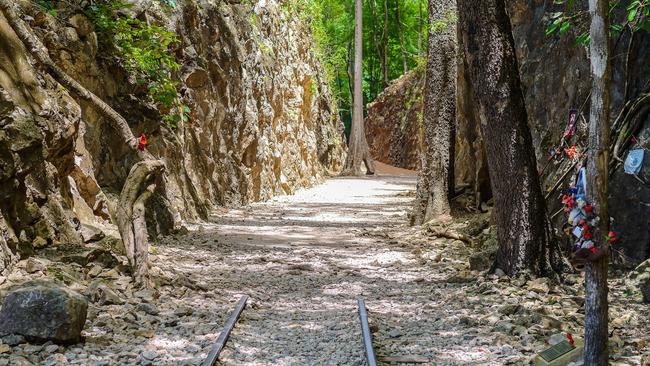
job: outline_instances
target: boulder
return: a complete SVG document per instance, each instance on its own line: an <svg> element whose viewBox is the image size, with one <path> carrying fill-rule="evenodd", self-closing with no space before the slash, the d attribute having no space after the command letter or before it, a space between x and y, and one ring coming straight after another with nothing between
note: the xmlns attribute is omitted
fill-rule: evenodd
<svg viewBox="0 0 650 366"><path fill-rule="evenodd" d="M37 342L51 341L57 343L67 344L74 343L80 340L82 330L86 321L87 305L86 299L77 293L63 286L53 282L33 281L16 286L9 290L0 311L0 336L17 335L25 337L28 341Z"/></svg>

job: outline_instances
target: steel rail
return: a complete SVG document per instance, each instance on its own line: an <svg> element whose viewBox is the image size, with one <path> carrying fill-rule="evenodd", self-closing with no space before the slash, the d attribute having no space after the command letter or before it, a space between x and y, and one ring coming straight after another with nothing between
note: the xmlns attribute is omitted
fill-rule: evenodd
<svg viewBox="0 0 650 366"><path fill-rule="evenodd" d="M360 320L363 339L364 346L366 353L366 358L368 366L376 366L377 364L375 355L372 344L372 336L370 332L368 321L368 317L364 299L359 297L357 300L359 316Z"/></svg>
<svg viewBox="0 0 650 366"><path fill-rule="evenodd" d="M228 319L215 344L209 353L206 359L201 366L214 366L218 359L220 353L224 347L228 339L230 334L236 323L240 315L244 309L248 300L249 296L243 295L239 300L234 310Z"/></svg>

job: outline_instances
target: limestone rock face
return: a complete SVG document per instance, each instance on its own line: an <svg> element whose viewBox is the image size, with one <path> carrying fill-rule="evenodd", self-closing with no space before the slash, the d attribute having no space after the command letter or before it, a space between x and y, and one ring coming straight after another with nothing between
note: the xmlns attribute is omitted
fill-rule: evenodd
<svg viewBox="0 0 650 366"><path fill-rule="evenodd" d="M167 166L166 188L171 205L166 206L152 198L149 222L155 233L161 233L180 220L194 221L207 218L211 207L218 205L239 205L293 192L297 189L315 184L326 175L338 173L344 160L345 148L342 125L304 25L280 4L273 1L236 3L201 0L180 0L173 9L163 9L159 2L136 0L128 11L161 25L178 35L181 43L173 49L180 67L178 74L180 96L190 108L189 120L171 128L161 123L162 114L147 98L146 91L134 83L103 49L91 21L75 11L60 11L57 20L27 0L18 2L27 22L46 46L52 59L70 75L109 104L126 118L135 135L147 134L151 154L162 157ZM88 233L84 228L111 228L115 201L135 157L96 109L72 96L41 70L0 13L0 204L0 244L11 250L27 251L52 244L89 242L102 239L102 233ZM174 212L164 212L158 208L170 206Z"/></svg>
<svg viewBox="0 0 650 366"><path fill-rule="evenodd" d="M396 80L389 86L371 103L367 105L368 115L365 121L365 127L366 135L372 157L384 163L403 168L417 170L420 166L420 156L419 137L421 133L422 117L422 100L425 76L423 72L414 70Z"/></svg>
<svg viewBox="0 0 650 366"><path fill-rule="evenodd" d="M371 153L374 158L384 163L403 168L417 170L421 167L420 154L425 143L422 124L423 108L423 95L425 84L425 76L423 70L415 69L391 83L368 107L368 115L365 120L366 135ZM458 68L458 88L457 97L458 101L454 173L457 185L474 187L477 194L481 194L480 200L486 201L491 197L486 160L479 127L469 105L467 83L462 62Z"/></svg>
<svg viewBox="0 0 650 366"><path fill-rule="evenodd" d="M51 341L58 343L73 343L78 341L86 320L87 302L84 297L62 286L53 283L36 281L23 284L11 289L5 298L0 314L0 336L19 335L30 341L42 342Z"/></svg>

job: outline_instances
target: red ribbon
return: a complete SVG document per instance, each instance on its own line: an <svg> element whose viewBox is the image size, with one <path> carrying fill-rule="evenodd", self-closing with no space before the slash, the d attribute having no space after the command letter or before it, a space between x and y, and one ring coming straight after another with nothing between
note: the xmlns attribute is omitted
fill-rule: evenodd
<svg viewBox="0 0 650 366"><path fill-rule="evenodd" d="M144 151L146 147L147 143L147 139L145 134L143 133L142 133L139 138L138 141L138 147L137 147L140 151Z"/></svg>

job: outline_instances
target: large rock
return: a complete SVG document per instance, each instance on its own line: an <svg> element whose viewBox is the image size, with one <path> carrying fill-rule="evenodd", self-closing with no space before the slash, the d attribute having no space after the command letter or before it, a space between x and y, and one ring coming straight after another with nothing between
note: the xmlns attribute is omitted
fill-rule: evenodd
<svg viewBox="0 0 650 366"><path fill-rule="evenodd" d="M87 308L87 302L84 297L60 285L50 282L39 282L27 282L10 290L5 299L0 314L0 336L19 335L30 341L39 342L54 341L52 342L67 344L79 341L86 320Z"/></svg>
<svg viewBox="0 0 650 366"><path fill-rule="evenodd" d="M372 157L384 163L403 168L417 170L420 166L420 148L418 139L422 116L422 94L424 87L424 74L419 70L414 70L391 83L372 103L368 104L368 115L365 120L366 137Z"/></svg>

